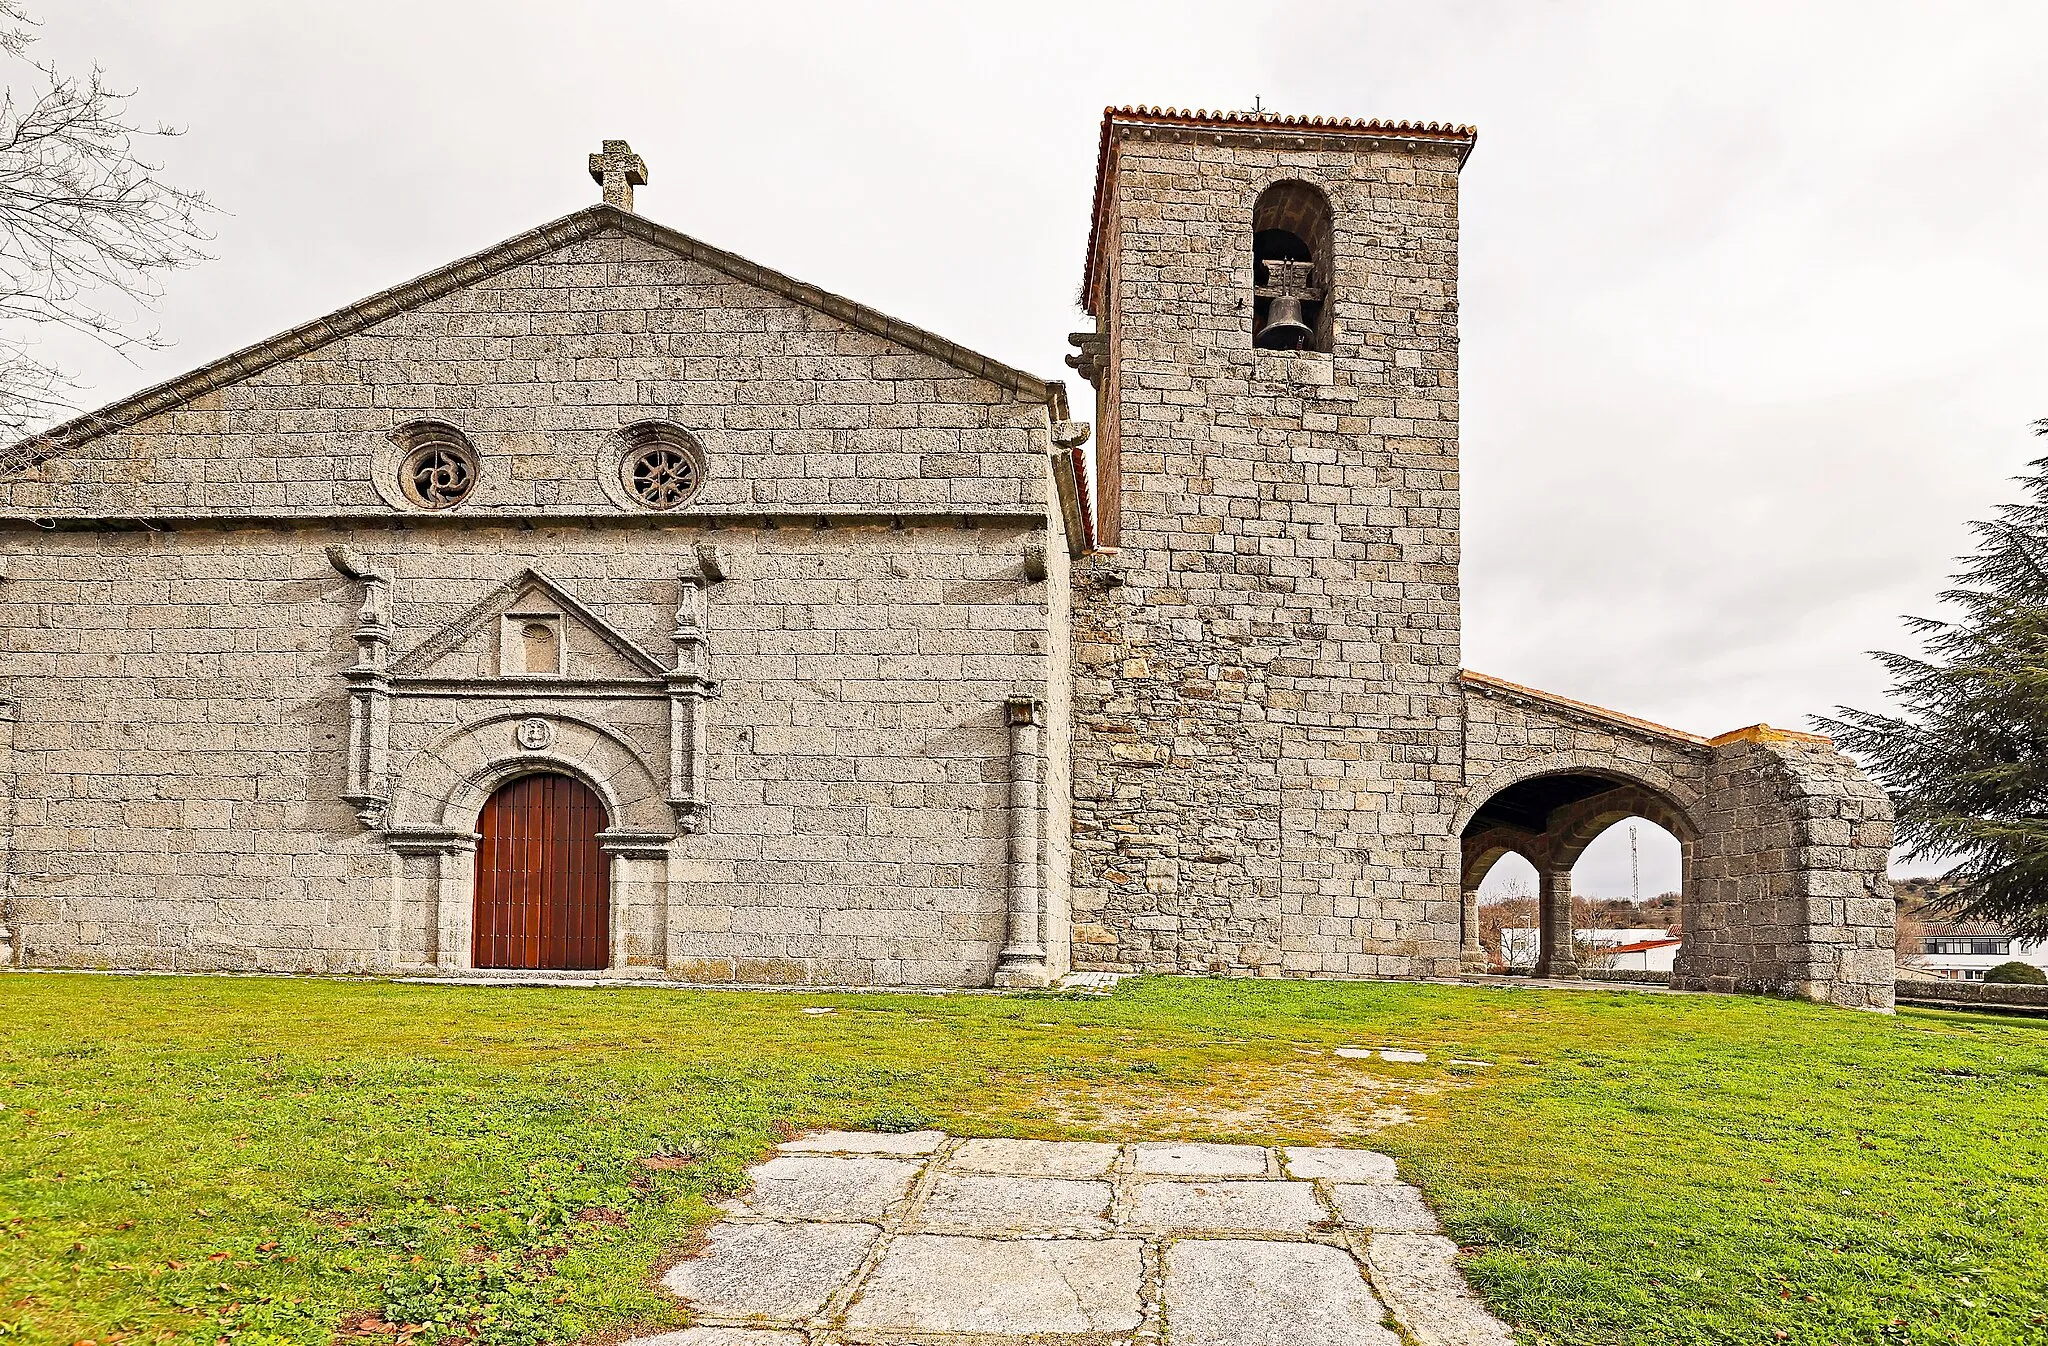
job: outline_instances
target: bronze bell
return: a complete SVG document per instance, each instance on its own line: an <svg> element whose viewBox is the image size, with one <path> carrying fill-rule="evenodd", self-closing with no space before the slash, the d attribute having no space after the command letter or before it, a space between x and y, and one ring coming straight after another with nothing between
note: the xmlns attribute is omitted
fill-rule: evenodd
<svg viewBox="0 0 2048 1346"><path fill-rule="evenodd" d="M1303 304L1312 284L1313 264L1307 261L1275 259L1261 261L1267 275L1267 288L1263 292L1271 296L1266 325L1255 335L1255 345L1264 349L1298 350L1313 346L1314 332L1305 320Z"/></svg>
<svg viewBox="0 0 2048 1346"><path fill-rule="evenodd" d="M1309 345L1313 340L1314 332L1303 320L1302 300L1294 294L1284 294L1271 299L1267 325L1257 334L1256 345L1266 349L1297 350Z"/></svg>

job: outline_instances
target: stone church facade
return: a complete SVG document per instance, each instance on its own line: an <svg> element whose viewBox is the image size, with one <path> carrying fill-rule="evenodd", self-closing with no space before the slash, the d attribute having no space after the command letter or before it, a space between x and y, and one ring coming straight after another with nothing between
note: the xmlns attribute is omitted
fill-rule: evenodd
<svg viewBox="0 0 2048 1346"><path fill-rule="evenodd" d="M1445 977L1480 971L1475 891L1495 859L1525 854L1543 876L1544 974L1573 976L1568 872L1598 831L1627 815L1659 821L1684 844L1686 937L1674 983L1887 1007L1893 962L1887 802L1827 741L1759 726L1708 740L1461 669L1455 192L1470 128L1126 109L1105 114L1075 367L1095 390L1093 472L1065 388L651 222L632 210L647 169L620 141L591 158L605 201L28 441L0 460L0 785L7 790L1 959L23 966L511 975L550 972L732 984L1043 985L1076 968L1297 976Z"/></svg>

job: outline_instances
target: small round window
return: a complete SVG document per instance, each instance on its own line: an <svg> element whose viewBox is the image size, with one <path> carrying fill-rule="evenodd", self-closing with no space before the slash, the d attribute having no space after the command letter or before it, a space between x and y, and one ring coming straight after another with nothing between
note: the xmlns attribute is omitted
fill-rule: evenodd
<svg viewBox="0 0 2048 1346"><path fill-rule="evenodd" d="M395 436L404 452L399 465L399 484L406 497L414 504L425 509L446 509L461 503L471 493L479 477L480 465L477 456L465 437L452 426L434 422L418 422L402 428Z"/></svg>
<svg viewBox="0 0 2048 1346"><path fill-rule="evenodd" d="M672 424L652 422L629 427L623 434L625 448L620 467L623 486L636 501L655 510L671 510L688 502L701 488L706 473L702 451L689 434Z"/></svg>

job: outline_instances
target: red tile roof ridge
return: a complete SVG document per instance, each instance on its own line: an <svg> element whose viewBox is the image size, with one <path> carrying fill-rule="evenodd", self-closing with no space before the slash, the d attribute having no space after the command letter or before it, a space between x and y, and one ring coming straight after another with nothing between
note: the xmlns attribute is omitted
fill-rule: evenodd
<svg viewBox="0 0 2048 1346"><path fill-rule="evenodd" d="M1410 132L1452 136L1468 139L1476 139L1476 128L1467 124L1308 115L1286 114L1264 111L1186 109L1148 105L1105 106L1105 120L1121 117L1136 117L1190 123L1210 123L1232 125L1290 126L1380 132Z"/></svg>
<svg viewBox="0 0 2048 1346"><path fill-rule="evenodd" d="M1470 686L1501 691L1557 705L1660 735L1676 738L1695 745L1706 746L1710 741L1705 737L1604 707L1570 698L1467 669L1460 672L1460 680Z"/></svg>
<svg viewBox="0 0 2048 1346"><path fill-rule="evenodd" d="M1641 952L1674 945L1682 944L1682 938L1674 937L1670 938L1646 940L1625 944L1609 946L1604 945L1594 946L1594 952L1601 955Z"/></svg>

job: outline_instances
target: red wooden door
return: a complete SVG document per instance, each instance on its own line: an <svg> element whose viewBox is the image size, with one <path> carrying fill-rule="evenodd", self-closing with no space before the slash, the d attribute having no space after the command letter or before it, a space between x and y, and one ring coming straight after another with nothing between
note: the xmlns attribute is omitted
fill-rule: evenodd
<svg viewBox="0 0 2048 1346"><path fill-rule="evenodd" d="M608 823L602 800L582 782L557 773L515 778L492 795L482 811L476 860L472 958L474 967L581 970L605 968L610 962L607 862L596 836Z"/></svg>

